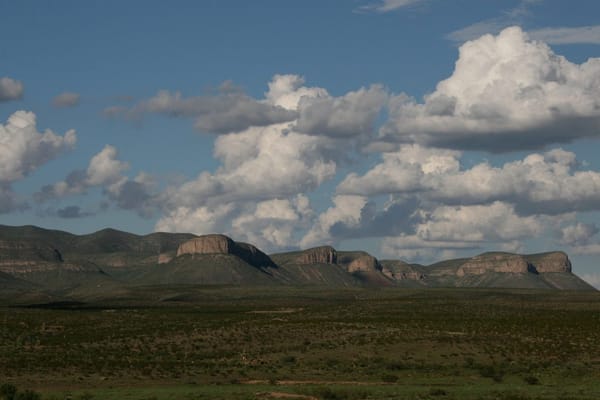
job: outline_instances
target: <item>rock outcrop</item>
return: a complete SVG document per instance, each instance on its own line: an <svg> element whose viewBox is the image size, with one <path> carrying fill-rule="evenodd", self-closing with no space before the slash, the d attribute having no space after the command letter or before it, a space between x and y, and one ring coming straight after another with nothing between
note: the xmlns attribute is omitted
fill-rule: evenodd
<svg viewBox="0 0 600 400"><path fill-rule="evenodd" d="M157 263L160 264L165 264L169 262L174 258L172 254L166 253L162 253L158 255Z"/></svg>
<svg viewBox="0 0 600 400"><path fill-rule="evenodd" d="M337 252L333 247L329 246L322 246L309 249L303 251L301 255L294 260L295 264L307 265L316 264L337 264Z"/></svg>
<svg viewBox="0 0 600 400"><path fill-rule="evenodd" d="M387 277L391 279L396 281L403 280L407 280L422 281L426 279L426 275L416 270L409 264L405 262L398 260L386 260L381 262L382 268L381 272Z"/></svg>
<svg viewBox="0 0 600 400"><path fill-rule="evenodd" d="M250 264L256 267L276 267L270 257L254 246L246 243L237 243L227 236L219 234L210 234L201 236L187 241L179 245L176 255L178 257L188 254L191 255L205 255L214 254L233 255L238 257Z"/></svg>
<svg viewBox="0 0 600 400"><path fill-rule="evenodd" d="M63 264L63 257L59 250L47 244L28 241L14 240L4 240L0 242L0 271L11 274L17 274L44 271L56 269L58 265ZM64 268L76 268L78 267L65 264Z"/></svg>
<svg viewBox="0 0 600 400"><path fill-rule="evenodd" d="M572 272L572 265L567 255L563 252L552 252L543 254L527 256L528 260L533 266L538 273L559 273Z"/></svg>
<svg viewBox="0 0 600 400"><path fill-rule="evenodd" d="M337 263L346 269L349 273L364 272L381 272L382 267L377 259L371 255L365 252L338 252L338 259Z"/></svg>
<svg viewBox="0 0 600 400"><path fill-rule="evenodd" d="M231 254L235 245L234 241L225 235L217 234L213 234L209 235L204 235L187 241L179 245L177 252L177 257L187 254Z"/></svg>
<svg viewBox="0 0 600 400"><path fill-rule="evenodd" d="M481 275L488 272L509 273L526 273L530 271L530 265L524 257L519 255L506 253L485 253L470 259L460 266L456 272L456 275L460 277L467 275Z"/></svg>

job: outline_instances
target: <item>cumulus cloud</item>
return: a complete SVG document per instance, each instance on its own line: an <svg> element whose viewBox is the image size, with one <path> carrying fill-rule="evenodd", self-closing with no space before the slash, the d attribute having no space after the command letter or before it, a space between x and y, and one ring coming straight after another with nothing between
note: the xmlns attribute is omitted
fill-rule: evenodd
<svg viewBox="0 0 600 400"><path fill-rule="evenodd" d="M434 92L426 96L423 104L402 95L391 102L390 119L380 130L381 138L389 141L414 142L438 147L499 152L540 148L552 143L564 143L587 137L597 137L600 133L600 59L590 59L582 64L575 64L556 54L544 43L531 40L519 27L509 27L496 36L487 35L461 45L453 74L446 80L439 82Z"/></svg>
<svg viewBox="0 0 600 400"><path fill-rule="evenodd" d="M2 77L0 80L0 102L4 102L8 101L21 99L23 96L24 88L22 82L13 79L8 77Z"/></svg>
<svg viewBox="0 0 600 400"><path fill-rule="evenodd" d="M191 97L184 97L180 92L160 91L153 97L142 101L130 108L115 106L105 109L105 115L114 117L120 115L129 118L138 118L146 114L159 114L171 117L192 118L196 129L202 132L222 134L223 133L239 132L252 127L260 127L290 121L296 118L296 112L262 101L252 98L230 84L226 82L217 93Z"/></svg>
<svg viewBox="0 0 600 400"><path fill-rule="evenodd" d="M328 93L325 89L316 87L308 87L304 86L306 80L302 76L290 74L276 74L268 84L268 90L265 96L267 102L273 105L285 108L287 110L297 111L301 100L308 98L322 98L329 97Z"/></svg>
<svg viewBox="0 0 600 400"><path fill-rule="evenodd" d="M192 207L178 206L169 210L168 214L160 218L155 226L155 231L162 232L186 232L198 234L220 233L227 232L222 229L223 222L234 210L234 203L228 203L209 207L203 206Z"/></svg>
<svg viewBox="0 0 600 400"><path fill-rule="evenodd" d="M37 201L41 203L53 199L57 199L72 195L84 193L91 188L100 187L106 196L121 209L133 210L144 216L150 216L157 206L154 202L156 195L150 193L155 184L154 179L146 173L139 173L135 178L131 179L124 175L129 168L129 163L122 161L118 158L118 151L116 147L111 145L106 145L102 150L91 158L87 170L80 169L72 171L64 180L51 185L47 185L34 195ZM74 213L75 209L67 209L63 214L68 215Z"/></svg>
<svg viewBox="0 0 600 400"><path fill-rule="evenodd" d="M38 132L36 124L36 117L33 112L18 111L11 115L5 125L0 124L0 184L13 182L22 179L43 164L55 158L65 151L73 148L76 142L76 134L74 130L69 130L62 136L56 134L49 130Z"/></svg>
<svg viewBox="0 0 600 400"><path fill-rule="evenodd" d="M101 151L92 157L86 170L75 170L69 173L65 179L52 185L48 185L42 188L41 192L36 194L37 200L41 202L53 198L59 198L85 192L88 188L96 186L107 186L116 185L127 179L121 174L129 168L129 164L118 159L118 152L115 146L110 145L106 145Z"/></svg>
<svg viewBox="0 0 600 400"><path fill-rule="evenodd" d="M478 249L490 244L503 250L517 252L522 250L522 243L525 239L537 236L557 222L552 219L541 216L532 216L522 217L516 213L513 205L501 202L495 202L487 205L455 206L439 206L430 211L424 210L418 210L419 221L413 225L412 230L396 236L386 237L383 241L381 247L382 252L390 256L413 260L431 261L436 259L455 256L460 251Z"/></svg>
<svg viewBox="0 0 600 400"><path fill-rule="evenodd" d="M196 232L219 227L228 232L274 249L288 248L297 244L298 227L305 227L312 215L308 204L304 205L304 196L335 176L338 164L353 148L353 139L373 133L373 120L378 114L387 95L382 87L376 86L352 92L338 98L330 96L325 89L304 86L304 78L294 75L276 75L270 83L264 102L292 112L298 117L290 122L273 124L263 127L252 127L240 132L219 135L215 140L214 153L221 166L213 173L203 172L195 178L179 186L171 187L161 196L164 214L155 227L160 230L190 230ZM205 225L194 228L191 220ZM317 112L317 108L327 109L326 113Z"/></svg>
<svg viewBox="0 0 600 400"><path fill-rule="evenodd" d="M384 194L415 194L424 200L450 205L469 204L485 204L495 201L504 201L514 204L519 214L559 214L568 212L600 210L600 172L581 169L574 153L558 149L542 153L533 153L520 160L508 162L500 167L495 167L486 162L475 165L467 169L461 168L460 159L462 153L448 150L424 148L417 145L404 145L396 152L382 154L383 161L361 176L351 172L337 187L337 194L346 194L368 196Z"/></svg>
<svg viewBox="0 0 600 400"><path fill-rule="evenodd" d="M89 186L94 186L114 184L115 183L122 179L122 172L129 168L129 164L117 159L118 152L115 146L107 145L100 152L92 157L86 172L86 177L85 184Z"/></svg>
<svg viewBox="0 0 600 400"><path fill-rule="evenodd" d="M355 227L360 225L361 219L361 213L369 199L363 196L339 195L332 198L334 205L321 214L319 216L317 221L302 239L300 243L301 247L309 247L321 244L332 244L335 239L331 234L330 231L333 226L341 223L348 227Z"/></svg>
<svg viewBox="0 0 600 400"><path fill-rule="evenodd" d="M80 101L80 94L72 92L63 92L53 98L52 103L53 106L59 108L73 107L78 105Z"/></svg>
<svg viewBox="0 0 600 400"><path fill-rule="evenodd" d="M275 249L279 250L294 247L296 236L310 224L313 214L308 197L300 194L290 199L275 199L267 200L257 203L254 210L240 215L231 221L231 233L237 238L241 238L267 250Z"/></svg>
<svg viewBox="0 0 600 400"><path fill-rule="evenodd" d="M210 215L216 219L210 227L224 226L227 232L242 232L241 226L255 226L262 236L254 239L269 243L281 247L286 247L285 241L292 240L290 235L297 230L280 227L285 218L279 218L277 224L259 216L262 208L252 208L257 203L271 205L279 210L288 209L288 214L303 215L305 220L307 214L298 210L299 204L296 196L313 191L336 174L338 157L346 157L348 143L323 135L310 135L297 131L294 120L289 123L272 124L265 127L251 127L241 132L220 135L215 139L214 154L221 166L213 173L203 172L193 179L178 186L168 188L161 198L165 213L157 224L157 229L177 230L178 226L191 230L190 221L205 221ZM294 75L276 75L270 83L265 98L271 104L296 113L304 104L316 98L331 98L323 89L302 86L304 82L302 78ZM267 225L271 228L272 234L266 234ZM219 207L220 212L215 214L214 207Z"/></svg>
<svg viewBox="0 0 600 400"><path fill-rule="evenodd" d="M360 136L370 136L375 129L374 124L387 100L387 93L381 85L374 85L368 88L362 88L357 91L350 92L340 97L325 96L311 97L303 97L299 105L299 115L295 128L300 132L315 135L324 135L336 138L348 138Z"/></svg>
<svg viewBox="0 0 600 400"><path fill-rule="evenodd" d="M564 227L561 231L561 241L564 243L572 246L585 245L589 243L592 237L596 235L599 231L598 227L594 224L577 223L577 224Z"/></svg>
<svg viewBox="0 0 600 400"><path fill-rule="evenodd" d="M456 206L439 206L429 213L425 213L422 217L423 221L416 225L415 233L418 237L430 241L482 242L487 241L504 242L536 236L542 231L542 225L535 216L521 217L516 213L513 205L501 202L495 202L488 205Z"/></svg>

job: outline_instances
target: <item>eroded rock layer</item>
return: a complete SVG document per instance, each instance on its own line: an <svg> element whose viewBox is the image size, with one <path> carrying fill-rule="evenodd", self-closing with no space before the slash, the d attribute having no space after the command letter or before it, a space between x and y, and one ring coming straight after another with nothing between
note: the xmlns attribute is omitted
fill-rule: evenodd
<svg viewBox="0 0 600 400"><path fill-rule="evenodd" d="M296 264L308 265L313 264L337 264L337 252L333 247L329 246L322 246L304 250L302 253L294 262Z"/></svg>

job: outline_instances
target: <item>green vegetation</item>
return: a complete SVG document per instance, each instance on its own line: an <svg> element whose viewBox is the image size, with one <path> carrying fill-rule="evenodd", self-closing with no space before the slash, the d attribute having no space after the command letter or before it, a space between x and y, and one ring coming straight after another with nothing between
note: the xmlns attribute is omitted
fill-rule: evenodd
<svg viewBox="0 0 600 400"><path fill-rule="evenodd" d="M596 292L573 292L477 290L373 290L357 289L335 290L298 288L250 289L235 287L138 287L131 300L59 303L25 307L5 306L0 309L0 385L0 398L35 399L39 392L43 399L266 399L284 396L293 399L513 399L600 399L600 294Z"/></svg>

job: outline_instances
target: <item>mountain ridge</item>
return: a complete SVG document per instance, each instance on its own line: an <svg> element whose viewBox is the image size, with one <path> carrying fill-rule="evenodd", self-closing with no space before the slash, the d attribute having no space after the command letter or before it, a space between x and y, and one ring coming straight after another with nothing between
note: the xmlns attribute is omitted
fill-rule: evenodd
<svg viewBox="0 0 600 400"><path fill-rule="evenodd" d="M493 287L571 290L595 290L574 274L567 254L561 251L522 255L503 252L486 252L472 257L441 261L428 265L413 264L400 260L380 260L365 251L340 251L328 245L290 252L267 254L251 244L236 241L222 234L201 235L155 232L143 236L108 228L87 235L77 235L62 231L46 229L30 225L20 227L0 225L0 270L3 286L16 290L28 290L27 283L54 293L82 293L104 287L109 288L129 286L181 284L258 286L280 285L343 287Z"/></svg>

